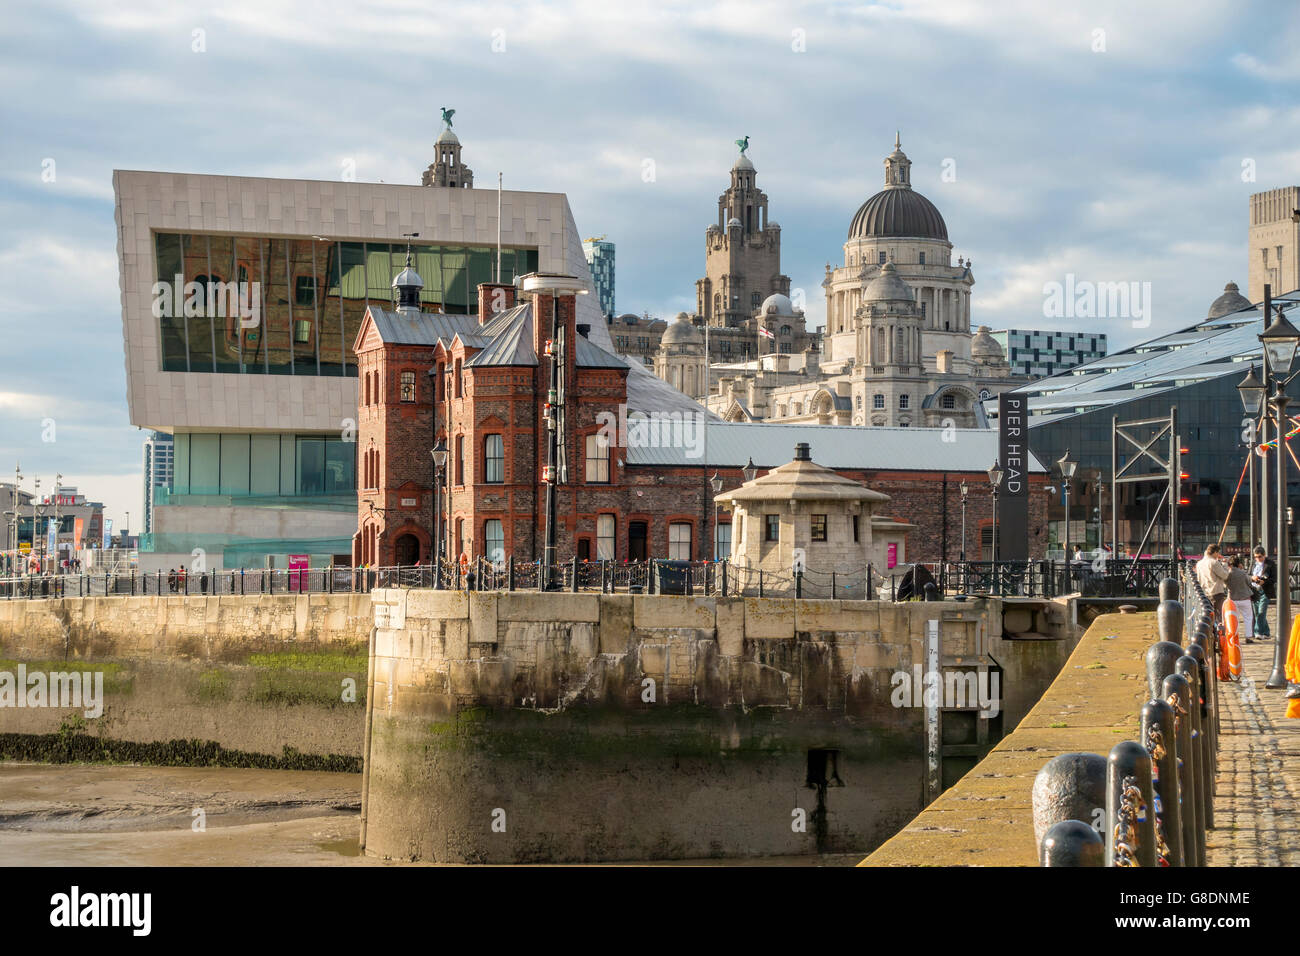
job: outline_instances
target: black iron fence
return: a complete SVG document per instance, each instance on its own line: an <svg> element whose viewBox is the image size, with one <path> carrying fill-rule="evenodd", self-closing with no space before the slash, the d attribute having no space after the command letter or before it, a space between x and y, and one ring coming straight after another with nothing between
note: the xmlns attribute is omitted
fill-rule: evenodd
<svg viewBox="0 0 1300 956"><path fill-rule="evenodd" d="M883 569L869 565L831 570L812 568L773 570L747 567L727 561L705 562L655 559L637 562L567 560L552 566L548 583L540 560L493 562L481 558L466 563L374 568L254 569L58 574L0 578L0 597L7 599L82 597L113 595L240 595L368 592L376 588L399 587L481 591L546 590L621 593L859 599L901 601L956 594L1038 597L1055 597L1075 593L1091 597L1155 596L1159 579L1170 571L1168 559L1115 559L1103 562L1019 561L926 563ZM1292 593L1300 593L1300 558L1293 558L1291 569Z"/></svg>

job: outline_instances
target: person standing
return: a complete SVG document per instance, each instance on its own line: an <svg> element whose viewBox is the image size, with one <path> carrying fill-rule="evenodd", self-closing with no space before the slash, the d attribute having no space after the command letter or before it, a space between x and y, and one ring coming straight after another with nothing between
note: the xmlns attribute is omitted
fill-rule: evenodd
<svg viewBox="0 0 1300 956"><path fill-rule="evenodd" d="M1235 605L1239 621L1239 630L1238 635L1244 643L1253 644L1253 604L1254 590L1244 567L1244 563L1240 555L1233 555L1229 561L1229 574L1226 584L1228 597Z"/></svg>
<svg viewBox="0 0 1300 956"><path fill-rule="evenodd" d="M1207 547L1202 558L1196 565L1196 576L1200 586L1212 603L1217 617L1221 616L1222 605L1227 593L1226 583L1229 575L1229 568L1221 561L1221 549L1216 543Z"/></svg>
<svg viewBox="0 0 1300 956"><path fill-rule="evenodd" d="M1257 590L1254 611L1255 631L1262 638L1269 638L1271 634L1267 616L1269 603L1276 599L1277 566L1274 560L1268 556L1262 546L1257 546L1254 550L1255 561L1251 574L1251 579Z"/></svg>

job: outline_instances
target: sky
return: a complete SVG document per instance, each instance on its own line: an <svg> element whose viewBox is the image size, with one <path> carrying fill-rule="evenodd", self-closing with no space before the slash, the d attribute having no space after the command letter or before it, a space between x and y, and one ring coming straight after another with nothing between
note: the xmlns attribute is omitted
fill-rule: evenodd
<svg viewBox="0 0 1300 956"><path fill-rule="evenodd" d="M617 244L617 310L666 316L694 306L694 281L704 273L704 237L743 135L782 234L783 266L815 326L825 318L820 286L826 262L838 263L852 214L880 185L896 130L912 163L912 181L943 213L956 255L973 260L972 324L1106 332L1113 350L1197 321L1229 280L1246 287L1247 197L1253 192L1300 182L1300 10L1289 0L1054 4L1036 0L777 3L578 0L570 3L230 0L220 3L43 0L0 19L0 481L19 463L48 490L56 474L140 530L142 432L128 422L111 173L114 168L339 180L351 163L359 180L415 184L432 159L441 106L452 106L464 156L482 186L502 171L506 188L566 192L582 235L604 235ZM1045 286L1073 281L1149 283L1150 320L1045 317Z"/></svg>

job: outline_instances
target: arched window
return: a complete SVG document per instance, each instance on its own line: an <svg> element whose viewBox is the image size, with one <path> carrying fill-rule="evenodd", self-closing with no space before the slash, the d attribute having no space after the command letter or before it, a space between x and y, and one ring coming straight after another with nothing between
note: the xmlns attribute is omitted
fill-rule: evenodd
<svg viewBox="0 0 1300 956"><path fill-rule="evenodd" d="M369 406L371 403L371 381L370 374L368 371L365 375L364 390L364 400L363 404Z"/></svg>
<svg viewBox="0 0 1300 956"><path fill-rule="evenodd" d="M955 395L950 392L944 394L941 398L941 407L944 409L954 409L956 406Z"/></svg>
<svg viewBox="0 0 1300 956"><path fill-rule="evenodd" d="M881 393L877 393L873 395L873 409L885 409L885 396Z"/></svg>

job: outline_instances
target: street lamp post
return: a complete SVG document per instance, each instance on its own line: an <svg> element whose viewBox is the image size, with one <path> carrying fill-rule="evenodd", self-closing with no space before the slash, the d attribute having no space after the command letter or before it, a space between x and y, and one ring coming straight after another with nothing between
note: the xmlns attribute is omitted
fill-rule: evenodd
<svg viewBox="0 0 1300 956"><path fill-rule="evenodd" d="M1267 386L1256 376L1253 364L1248 371L1247 376L1237 386L1242 401L1245 418L1244 427L1248 456L1250 514L1249 512L1248 546L1252 549L1257 544L1256 531L1256 495L1255 452L1257 423Z"/></svg>
<svg viewBox="0 0 1300 956"><path fill-rule="evenodd" d="M966 562L966 520L967 504L969 489L964 479L959 486L962 513L961 540L960 559L962 563Z"/></svg>
<svg viewBox="0 0 1300 956"><path fill-rule="evenodd" d="M448 450L444 439L440 437L431 452L435 470L434 505L435 520L434 537L434 556L431 562L434 572L433 588L437 589L441 587L441 562L443 555L442 509L441 496L442 479L448 456Z"/></svg>
<svg viewBox="0 0 1300 956"><path fill-rule="evenodd" d="M1286 408L1289 403L1286 388L1292 378L1291 369L1300 339L1300 331L1283 315L1280 306L1270 324L1259 336L1266 357L1265 374L1266 388L1271 385L1270 403L1275 413L1274 428L1277 436L1276 541L1278 626L1273 669L1266 683L1266 688L1277 689L1286 686L1286 664L1291 626L1289 540L1287 520L1287 452L1286 443L1287 425ZM1265 319L1269 316L1271 308L1271 289L1265 285Z"/></svg>
<svg viewBox="0 0 1300 956"><path fill-rule="evenodd" d="M993 594L1000 594L999 578L997 565L998 555L997 545L998 529L997 503L999 487L1003 477L1003 472L997 459L988 471L988 476L991 484L993 511L992 538L992 556Z"/></svg>
<svg viewBox="0 0 1300 956"><path fill-rule="evenodd" d="M757 468L750 457L748 460L747 465L741 470L746 483L751 482L754 480L757 474Z"/></svg>
<svg viewBox="0 0 1300 956"><path fill-rule="evenodd" d="M54 551L51 570L56 574L61 570L60 559L59 537L61 529L59 509L62 477L61 473L56 473L56 478L53 507L54 511Z"/></svg>
<svg viewBox="0 0 1300 956"><path fill-rule="evenodd" d="M34 477L34 491L32 501L32 529L31 558L41 563L42 554L38 550L37 540L39 532L38 527L39 523L38 514L40 481L38 477ZM40 567L43 571L43 562Z"/></svg>
<svg viewBox="0 0 1300 956"><path fill-rule="evenodd" d="M723 480L717 471L709 481L714 495L714 514L713 531L714 553L714 561L718 560L719 526L718 520L719 508L716 496L722 492Z"/></svg>
<svg viewBox="0 0 1300 956"><path fill-rule="evenodd" d="M1064 498L1064 519L1063 550L1066 573L1067 591L1072 584L1070 572L1071 563L1069 535L1070 515L1070 487L1077 468L1077 463L1069 458L1069 448L1057 462L1058 468L1061 474Z"/></svg>

